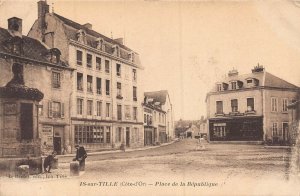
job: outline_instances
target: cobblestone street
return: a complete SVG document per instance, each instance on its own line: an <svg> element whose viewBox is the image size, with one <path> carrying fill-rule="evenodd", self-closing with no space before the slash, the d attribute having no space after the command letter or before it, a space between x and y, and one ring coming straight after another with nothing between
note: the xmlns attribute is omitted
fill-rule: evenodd
<svg viewBox="0 0 300 196"><path fill-rule="evenodd" d="M55 183L64 183L67 189L62 191L68 195L68 190L76 188L81 195L85 192L93 194L100 190L107 193L116 189L125 195L136 194L140 194L146 191L161 191L175 183L179 184L168 194L173 195L204 193L210 193L215 194L220 192L228 195L234 189L236 193L247 191L252 194L263 194L276 193L280 192L284 195L292 195L296 193L297 186L293 186L298 182L292 177L289 173L291 154L289 149L267 149L260 145L217 144L206 144L206 150L196 150L197 145L197 141L193 139L186 139L175 143L157 148L139 151L111 153L105 154L89 155L86 164L86 171L78 177L73 177L69 176L69 161L73 158L69 157L59 157L59 169L53 170L53 174L41 174L39 178L32 178L24 181L24 185L30 182L39 187L55 187ZM13 183L4 183L3 186L12 186ZM117 183L117 187L112 186L110 183ZM181 183L186 183L186 186L179 186ZM167 193L161 192L164 196ZM47 181L47 185L42 183ZM109 183L100 185L102 183Z"/></svg>

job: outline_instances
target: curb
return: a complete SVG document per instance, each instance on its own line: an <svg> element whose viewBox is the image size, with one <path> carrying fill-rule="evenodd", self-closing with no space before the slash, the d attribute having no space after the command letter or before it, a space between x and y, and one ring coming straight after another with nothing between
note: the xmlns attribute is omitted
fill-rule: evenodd
<svg viewBox="0 0 300 196"><path fill-rule="evenodd" d="M145 150L157 148L164 146L166 146L174 143L178 141L176 140L174 140L168 143L164 143L158 146L153 146L140 148L132 149L128 149L124 151L122 150L112 150L96 152L92 152L88 153L89 156L93 155L108 154L118 153L125 152L141 151ZM56 156L57 158L64 157L74 157L75 155L75 153L71 153L73 154L62 155L58 155Z"/></svg>
<svg viewBox="0 0 300 196"><path fill-rule="evenodd" d="M292 147L290 146L264 146L264 148L269 149L292 149Z"/></svg>

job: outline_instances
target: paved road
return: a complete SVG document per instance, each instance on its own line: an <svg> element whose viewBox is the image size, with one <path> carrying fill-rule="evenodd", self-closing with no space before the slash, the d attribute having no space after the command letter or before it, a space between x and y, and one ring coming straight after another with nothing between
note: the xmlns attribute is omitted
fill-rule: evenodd
<svg viewBox="0 0 300 196"><path fill-rule="evenodd" d="M298 186L299 181L295 181L290 175L290 162L292 155L289 149L267 149L260 145L215 144L207 144L205 150L197 150L197 140L191 139L187 139L176 143L158 148L141 151L126 152L95 155L89 155L86 164L86 171L79 177L73 177L69 178L69 162L72 157L61 157L59 160L59 169L55 171L52 175L58 174L68 176L61 179L54 177L50 183L48 179L46 179L48 187L58 183L68 189L77 190L73 195L87 193L93 195L98 195L99 191L107 194L118 191L118 195L139 195L147 193L154 195L190 195L209 194L219 195L224 194L228 195L245 193L250 194L298 195L299 191ZM107 186L111 183L117 183L117 186ZM68 195L67 191L63 188L62 192ZM100 184L105 181L109 184ZM39 182L34 178L35 182Z"/></svg>

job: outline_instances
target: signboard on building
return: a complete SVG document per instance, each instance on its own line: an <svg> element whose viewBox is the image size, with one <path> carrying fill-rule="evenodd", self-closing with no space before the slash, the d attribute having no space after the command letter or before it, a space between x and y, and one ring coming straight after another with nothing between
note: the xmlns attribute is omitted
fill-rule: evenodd
<svg viewBox="0 0 300 196"><path fill-rule="evenodd" d="M42 145L41 147L42 153L46 153L47 154L51 153L51 152L53 149L53 126L43 126L41 130L40 131L41 145Z"/></svg>

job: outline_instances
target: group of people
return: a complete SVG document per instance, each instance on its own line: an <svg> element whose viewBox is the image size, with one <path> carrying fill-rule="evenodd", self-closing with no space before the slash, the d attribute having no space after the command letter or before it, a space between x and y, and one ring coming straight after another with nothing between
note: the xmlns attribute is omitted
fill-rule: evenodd
<svg viewBox="0 0 300 196"><path fill-rule="evenodd" d="M79 163L79 167L80 171L84 171L85 169L85 160L87 157L87 153L84 147L83 146L75 145L76 151L76 155L73 161L78 161ZM56 150L55 152L54 150L51 155L49 155L45 158L43 166L44 168L44 172L47 173L51 173L50 171L55 161L55 157L57 154Z"/></svg>

